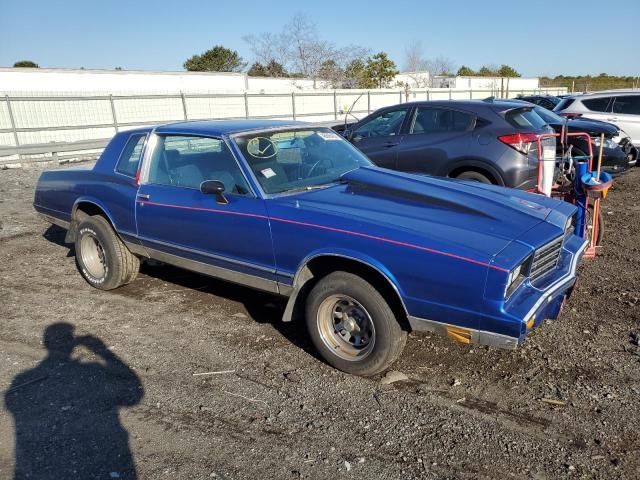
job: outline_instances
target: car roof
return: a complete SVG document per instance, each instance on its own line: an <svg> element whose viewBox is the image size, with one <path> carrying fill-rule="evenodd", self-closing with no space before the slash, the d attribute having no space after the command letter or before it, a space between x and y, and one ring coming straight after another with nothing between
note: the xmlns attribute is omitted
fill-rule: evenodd
<svg viewBox="0 0 640 480"><path fill-rule="evenodd" d="M211 120L189 121L166 124L158 126L155 131L158 133L165 133L193 135L220 136L248 131L293 126L291 127L309 125L303 122L284 120L262 119L235 119L233 120Z"/></svg>
<svg viewBox="0 0 640 480"><path fill-rule="evenodd" d="M594 92L581 93L577 93L567 98L572 98L595 97L593 98L602 97L608 97L620 95L630 95L628 94L636 95L640 95L640 89L615 89L611 90L606 90Z"/></svg>
<svg viewBox="0 0 640 480"><path fill-rule="evenodd" d="M472 109L480 107L483 108L491 107L506 108L517 108L530 103L519 99L497 99L491 97L481 100L441 100L419 101L407 102L407 105L415 105L440 106L447 107L458 106L462 108L467 108Z"/></svg>

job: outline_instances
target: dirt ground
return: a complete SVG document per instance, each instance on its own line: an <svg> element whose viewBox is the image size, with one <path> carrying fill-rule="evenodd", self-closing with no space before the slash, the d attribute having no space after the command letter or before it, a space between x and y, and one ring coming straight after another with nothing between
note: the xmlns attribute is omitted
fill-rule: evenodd
<svg viewBox="0 0 640 480"><path fill-rule="evenodd" d="M24 478L177 478L181 479L488 478L640 478L640 167L618 180L604 207L607 228L600 258L583 262L578 287L559 320L543 324L516 352L460 345L445 338L411 334L404 354L394 367L410 379L384 386L379 378L356 378L331 369L316 357L301 325L278 322L284 306L280 299L168 267L146 266L133 284L109 293L92 289L76 271L72 249L64 243L64 231L39 219L30 206L39 169L0 171L0 386L5 400L0 413L0 478L11 478L17 461Z"/></svg>

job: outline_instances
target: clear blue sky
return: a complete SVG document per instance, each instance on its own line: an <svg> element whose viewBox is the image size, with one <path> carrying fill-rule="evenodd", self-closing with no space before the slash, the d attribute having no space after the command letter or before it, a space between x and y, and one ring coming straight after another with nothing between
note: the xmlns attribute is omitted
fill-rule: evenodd
<svg viewBox="0 0 640 480"><path fill-rule="evenodd" d="M402 69L405 46L413 39L421 39L427 58L442 55L450 58L459 66L463 64L476 68L484 64L510 64L526 76L565 74L608 74L640 75L640 0L539 0L527 2L515 0L383 1L369 0L312 2L280 0L195 1L191 0L106 0L3 0L0 10L0 66L11 66L17 60L30 59L45 67L115 68L153 70L181 70L185 58L219 44L238 50L245 60L251 61L251 53L242 38L245 34L279 30L297 12L305 13L317 23L320 35L338 45L360 44L376 52L384 49Z"/></svg>

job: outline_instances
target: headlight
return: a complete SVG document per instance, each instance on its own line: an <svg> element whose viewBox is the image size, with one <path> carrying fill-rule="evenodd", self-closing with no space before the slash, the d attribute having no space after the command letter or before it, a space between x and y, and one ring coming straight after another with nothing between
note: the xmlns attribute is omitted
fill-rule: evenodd
<svg viewBox="0 0 640 480"><path fill-rule="evenodd" d="M532 257L532 255L521 264L513 269L509 274L505 291L505 298L508 298L524 281L528 275L529 270Z"/></svg>
<svg viewBox="0 0 640 480"><path fill-rule="evenodd" d="M615 148L619 145L616 143L611 139L609 139L605 138L604 143L604 148L608 148L613 149ZM594 146L599 147L600 145L600 139L601 138L597 137L592 139Z"/></svg>
<svg viewBox="0 0 640 480"><path fill-rule="evenodd" d="M577 224L577 214L574 213L574 214L569 217L566 222L564 230L565 232L565 236L568 236L575 233L576 228Z"/></svg>

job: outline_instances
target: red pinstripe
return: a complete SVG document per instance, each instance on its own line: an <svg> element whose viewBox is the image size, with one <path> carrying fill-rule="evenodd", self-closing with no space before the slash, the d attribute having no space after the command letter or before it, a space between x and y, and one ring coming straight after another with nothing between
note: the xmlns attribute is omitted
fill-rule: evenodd
<svg viewBox="0 0 640 480"><path fill-rule="evenodd" d="M170 208L199 211L264 219L272 221L297 225L351 235L405 247L412 248L480 265L500 271L505 272L509 272L509 270L501 267L462 256L414 244L349 230L310 223L256 214L198 207L193 207L159 203L145 200L137 203Z"/></svg>

